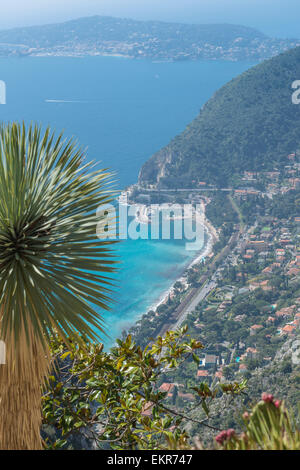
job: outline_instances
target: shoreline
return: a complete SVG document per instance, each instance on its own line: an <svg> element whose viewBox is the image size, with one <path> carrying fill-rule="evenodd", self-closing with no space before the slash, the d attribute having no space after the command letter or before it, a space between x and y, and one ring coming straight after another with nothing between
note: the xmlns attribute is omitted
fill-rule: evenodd
<svg viewBox="0 0 300 470"><path fill-rule="evenodd" d="M159 299L152 303L145 313L151 310L156 311L159 306L167 302L169 297L174 291L174 286L176 282L180 282L186 286L186 279L183 273L197 264L204 258L209 256L213 256L213 246L219 237L216 229L207 218L205 214L205 204L206 203L202 202L202 213L203 219L202 223L207 236L207 240L201 249L196 252L194 258L188 262L184 268L181 275L173 281L172 285L165 291L160 295Z"/></svg>
<svg viewBox="0 0 300 470"><path fill-rule="evenodd" d="M156 311L159 306L165 304L168 300L169 296L173 293L174 289L175 282L180 282L186 286L186 279L183 274L184 272L200 262L203 258L207 257L212 254L213 251L214 237L208 229L206 223L204 226L208 237L206 242L204 246L200 249L192 260L190 260L184 268L182 273L179 277L174 280L172 284L159 298L159 300L155 301L148 309L146 313L151 310Z"/></svg>
<svg viewBox="0 0 300 470"><path fill-rule="evenodd" d="M196 217L200 217L200 222L204 229L206 235L204 243L200 250L195 250L195 255L191 257L183 268L180 276L173 280L169 288L163 291L155 301L153 302L134 320L133 325L134 325L141 319L144 314L146 314L151 310L155 312L159 306L165 304L168 300L169 296L173 294L175 282L181 282L186 288L187 286L186 276L184 276L184 272L201 262L203 258L212 257L213 255L213 246L219 237L217 230L206 217L206 205L203 200L201 203L201 212L196 212ZM149 206L145 204L139 204L129 200L129 191L123 191L118 199L121 205L132 206L136 206L136 210L135 219L138 224L147 224L151 223L151 217L149 217ZM188 218L192 217L191 213L186 216L174 216L169 218L169 220L175 220ZM162 206L168 207L168 204L163 204Z"/></svg>

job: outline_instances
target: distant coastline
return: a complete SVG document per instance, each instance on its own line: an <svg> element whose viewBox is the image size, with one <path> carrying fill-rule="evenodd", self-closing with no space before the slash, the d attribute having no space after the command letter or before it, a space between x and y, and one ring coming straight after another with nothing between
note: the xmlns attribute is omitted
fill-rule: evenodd
<svg viewBox="0 0 300 470"><path fill-rule="evenodd" d="M12 29L0 31L0 53L1 57L50 56L76 57L93 56L108 56L140 59L141 58L157 61L215 60L234 61L250 60L261 61L292 48L300 44L299 39L281 39L269 37L256 29L241 25L227 24L197 24L171 23L155 21L139 21L131 19L100 16L93 16L61 23Z"/></svg>

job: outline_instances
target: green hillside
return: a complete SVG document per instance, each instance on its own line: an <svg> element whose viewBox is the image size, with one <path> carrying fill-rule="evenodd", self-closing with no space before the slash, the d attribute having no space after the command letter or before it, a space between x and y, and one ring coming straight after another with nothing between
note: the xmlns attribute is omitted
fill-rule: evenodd
<svg viewBox="0 0 300 470"><path fill-rule="evenodd" d="M292 104L292 83L296 80L300 80L300 48L298 47L260 64L239 76L220 89L205 105L196 119L186 128L184 132L172 140L170 144L154 155L142 168L139 179L140 185L160 183L161 187L194 187L200 180L221 186L230 185L234 180L234 176L245 170L262 170L272 169L276 166L280 167L287 163L286 155L300 148L300 105Z"/></svg>

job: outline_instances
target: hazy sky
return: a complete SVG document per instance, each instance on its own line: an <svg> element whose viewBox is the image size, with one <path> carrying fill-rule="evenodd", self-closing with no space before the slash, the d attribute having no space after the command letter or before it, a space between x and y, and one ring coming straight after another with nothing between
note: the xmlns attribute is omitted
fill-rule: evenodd
<svg viewBox="0 0 300 470"><path fill-rule="evenodd" d="M280 36L286 36L300 37L300 0L0 0L0 28L2 29L18 26L48 23L97 14L136 18L141 19L153 19L169 21L176 21L202 23L237 23L256 27L268 34Z"/></svg>

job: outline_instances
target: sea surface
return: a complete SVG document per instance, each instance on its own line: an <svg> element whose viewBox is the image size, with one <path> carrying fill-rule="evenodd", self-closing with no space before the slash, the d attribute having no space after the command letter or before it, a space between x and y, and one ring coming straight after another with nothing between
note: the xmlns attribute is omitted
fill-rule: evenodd
<svg viewBox="0 0 300 470"><path fill-rule="evenodd" d="M73 58L51 57L0 59L0 80L5 81L7 89L7 105L0 105L0 121L12 121L39 122L59 131L63 129L68 137L75 136L87 151L87 159L99 161L102 167L108 167L116 172L116 188L121 189L136 182L141 165L156 151L165 145L185 127L198 113L201 107L218 88L253 65L247 62L225 62L213 61L156 63L149 61L107 57ZM171 240L127 240L120 243L116 249L120 260L120 270L116 278L117 285L116 302L111 312L104 314L110 339L103 338L106 345L111 345L118 336L153 305L181 274L196 253L185 250L185 241Z"/></svg>

